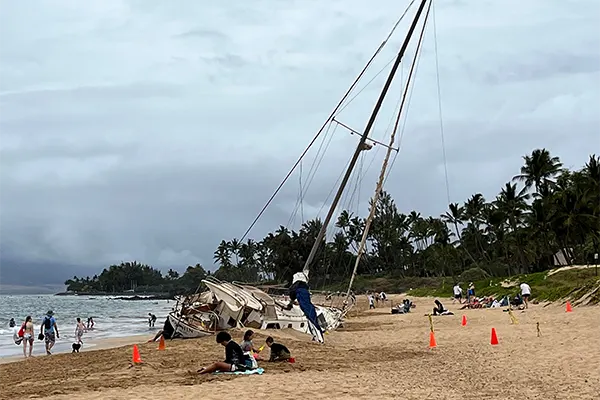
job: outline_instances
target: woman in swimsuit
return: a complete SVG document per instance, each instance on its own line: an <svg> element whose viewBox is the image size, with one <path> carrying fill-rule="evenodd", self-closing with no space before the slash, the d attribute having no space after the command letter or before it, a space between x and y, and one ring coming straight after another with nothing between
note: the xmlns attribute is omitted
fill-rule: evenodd
<svg viewBox="0 0 600 400"><path fill-rule="evenodd" d="M32 320L32 316L27 316L25 321L23 325L24 329L23 338L23 352L25 357L31 357L32 353L34 338L34 329ZM27 354L27 345L29 342L29 351Z"/></svg>

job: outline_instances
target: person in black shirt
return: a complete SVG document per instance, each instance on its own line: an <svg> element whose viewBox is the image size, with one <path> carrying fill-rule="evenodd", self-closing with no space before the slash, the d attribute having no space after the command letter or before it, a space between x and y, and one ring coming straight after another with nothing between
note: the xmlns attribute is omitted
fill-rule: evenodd
<svg viewBox="0 0 600 400"><path fill-rule="evenodd" d="M436 299L434 303L435 303L436 307L433 308L433 315L452 315L452 313L449 313L449 311L445 309L441 302L437 299Z"/></svg>
<svg viewBox="0 0 600 400"><path fill-rule="evenodd" d="M289 360L291 356L290 352L287 347L282 344L275 343L273 337L269 337L266 339L266 343L270 348L270 357L269 361L285 361Z"/></svg>
<svg viewBox="0 0 600 400"><path fill-rule="evenodd" d="M217 343L218 343L225 347L225 361L221 362L217 362L208 367L202 368L197 371L201 374L213 373L217 371L224 372L246 371L248 368L245 364L247 357L243 352L240 346L234 341L232 339L229 333L222 331L217 334L216 339Z"/></svg>

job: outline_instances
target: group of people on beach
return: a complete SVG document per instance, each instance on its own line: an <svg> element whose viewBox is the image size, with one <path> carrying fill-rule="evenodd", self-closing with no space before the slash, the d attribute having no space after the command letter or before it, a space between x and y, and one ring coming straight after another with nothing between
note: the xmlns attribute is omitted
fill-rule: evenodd
<svg viewBox="0 0 600 400"><path fill-rule="evenodd" d="M51 356L54 345L60 337L58 326L52 310L48 310L46 314L43 318L40 327L40 333L36 336L39 341L44 341L46 354ZM32 316L28 315L18 330L14 331L14 342L18 345L23 345L23 353L26 358L32 357L33 348L35 339L35 328ZM83 344L83 334L89 329L93 329L94 323L92 316L87 319L87 327L82 321L80 317L76 318L75 333L76 342L72 344L73 352L78 352ZM16 323L13 317L9 322L9 327L16 328Z"/></svg>
<svg viewBox="0 0 600 400"><path fill-rule="evenodd" d="M60 336L57 323L53 315L54 314L52 310L48 310L40 326L40 332L38 336L38 340L44 340L46 353L49 356L57 338L60 338ZM35 336L35 330L32 316L27 316L21 326L19 330L14 333L14 340L17 345L23 344L23 353L26 358L32 357L33 347ZM9 326L15 327L14 319L10 319Z"/></svg>
<svg viewBox="0 0 600 400"><path fill-rule="evenodd" d="M369 303L369 309L373 309L376 308L376 303L379 304L379 302L385 303L387 299L387 297L386 293L382 291L379 294L375 293L371 293L367 292L367 295Z"/></svg>
<svg viewBox="0 0 600 400"><path fill-rule="evenodd" d="M485 308L492 307L492 308L506 306L509 304L502 304L502 302L492 297L485 297L479 298L475 296L475 287L472 281L470 283L467 292L465 308ZM521 292L514 297L519 299L519 305L523 304L523 308L527 309L530 297L531 297L531 286L525 282L522 282L519 287L520 291ZM454 296L453 303L457 301L461 304L463 303L463 290L458 282L453 288L453 294ZM514 305L514 299L509 302Z"/></svg>
<svg viewBox="0 0 600 400"><path fill-rule="evenodd" d="M258 361L262 359L259 354L263 350L264 346L256 349L253 342L254 334L253 330L247 330L244 335L241 345L234 341L229 333L224 331L217 333L216 338L216 342L225 347L225 360L221 362L216 362L207 367L200 368L197 373L204 374L219 372L223 373L236 372L242 372L254 370L258 368ZM287 361L294 361L289 350L284 344L276 343L273 338L270 336L266 338L265 345L270 348L270 356L268 361L272 362Z"/></svg>

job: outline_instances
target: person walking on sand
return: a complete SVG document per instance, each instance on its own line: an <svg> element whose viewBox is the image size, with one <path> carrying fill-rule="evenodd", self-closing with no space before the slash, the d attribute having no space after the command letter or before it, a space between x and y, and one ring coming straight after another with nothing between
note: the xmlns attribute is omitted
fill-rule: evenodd
<svg viewBox="0 0 600 400"><path fill-rule="evenodd" d="M32 357L32 352L34 340L34 330L33 321L31 316L27 316L23 325L23 353L25 358ZM29 344L29 351L27 354L27 344Z"/></svg>
<svg viewBox="0 0 600 400"><path fill-rule="evenodd" d="M56 339L60 337L58 329L55 318L53 316L53 311L49 310L44 318L42 323L40 332L40 336L44 336L46 352L47 355L51 355L51 351L56 341Z"/></svg>
<svg viewBox="0 0 600 400"><path fill-rule="evenodd" d="M463 289L461 288L459 283L457 283L453 288L454 297L453 301L453 305L456 300L458 300L460 305L461 303L462 305L462 297Z"/></svg>
<svg viewBox="0 0 600 400"><path fill-rule="evenodd" d="M521 294L521 296L524 302L526 310L528 307L528 302L531 295L531 287L526 283L524 282L520 284Z"/></svg>
<svg viewBox="0 0 600 400"><path fill-rule="evenodd" d="M374 299L372 295L368 295L369 307L369 309L375 309L375 304Z"/></svg>
<svg viewBox="0 0 600 400"><path fill-rule="evenodd" d="M76 319L77 323L76 324L75 331L76 343L82 345L83 345L82 337L84 332L87 330L85 325L83 323L79 317L77 318Z"/></svg>

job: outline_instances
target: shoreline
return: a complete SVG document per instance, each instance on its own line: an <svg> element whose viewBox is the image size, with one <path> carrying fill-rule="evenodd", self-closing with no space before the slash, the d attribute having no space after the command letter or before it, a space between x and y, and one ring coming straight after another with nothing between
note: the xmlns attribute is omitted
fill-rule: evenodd
<svg viewBox="0 0 600 400"><path fill-rule="evenodd" d="M145 334L137 334L128 336L97 339L89 342L86 347L80 353L88 353L96 351L117 348L135 344L146 343L149 339L149 335ZM5 364L9 364L29 361L29 359L21 355L10 355L12 356L0 357L0 365ZM72 353L70 349L62 351L54 351L53 355ZM35 355L31 358L35 359L46 358L46 355ZM41 345L38 341L37 345Z"/></svg>

